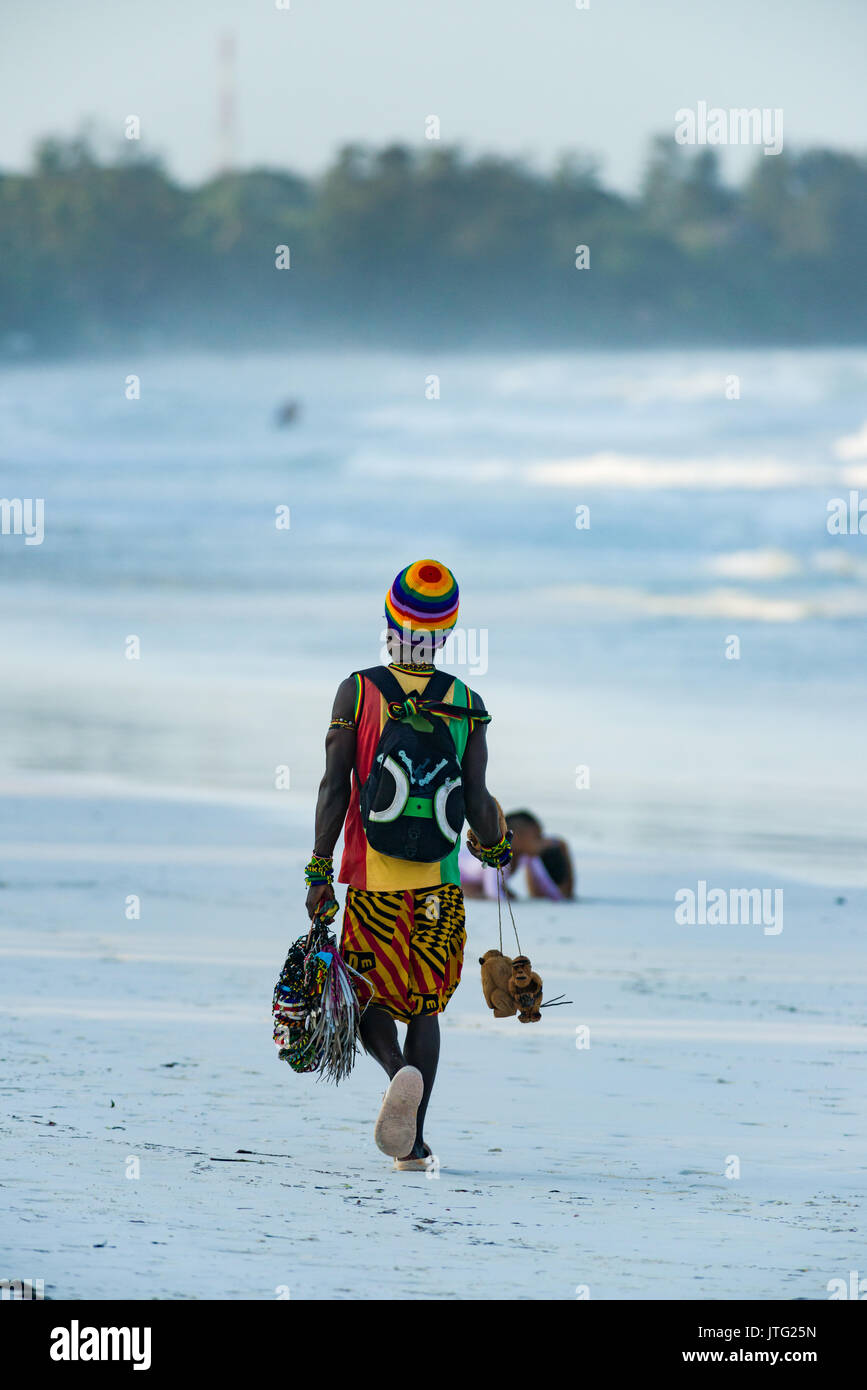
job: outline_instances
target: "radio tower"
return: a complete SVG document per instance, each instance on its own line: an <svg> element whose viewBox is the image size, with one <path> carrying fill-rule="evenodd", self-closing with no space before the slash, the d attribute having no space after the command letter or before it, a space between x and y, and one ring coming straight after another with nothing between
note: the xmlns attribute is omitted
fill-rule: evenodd
<svg viewBox="0 0 867 1390"><path fill-rule="evenodd" d="M234 32L226 31L218 38L218 173L227 174L234 171L237 157L236 78L237 40Z"/></svg>

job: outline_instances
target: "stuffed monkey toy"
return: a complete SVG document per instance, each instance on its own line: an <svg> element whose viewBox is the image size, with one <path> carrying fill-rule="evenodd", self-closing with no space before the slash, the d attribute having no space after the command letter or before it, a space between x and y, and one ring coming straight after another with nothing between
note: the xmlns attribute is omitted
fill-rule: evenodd
<svg viewBox="0 0 867 1390"><path fill-rule="evenodd" d="M489 950L479 959L482 970L482 984L485 1000L496 1018L510 1017L518 1013L520 1022L541 1021L542 979L531 968L530 960L524 955L511 959L498 950ZM474 831L469 829L467 839L468 846L475 857L479 858L480 843ZM505 815L497 801L500 837L505 836L507 829Z"/></svg>
<svg viewBox="0 0 867 1390"><path fill-rule="evenodd" d="M507 989L519 1012L519 1019L522 1023L541 1020L540 1007L543 995L542 978L532 969L530 960L525 956L518 956L512 962L512 972L507 984Z"/></svg>
<svg viewBox="0 0 867 1390"><path fill-rule="evenodd" d="M495 1018L514 1016L518 1008L516 1001L509 991L509 983L512 977L513 965L512 959L504 955L498 950L488 950L480 960L483 991L486 1003L493 1011Z"/></svg>
<svg viewBox="0 0 867 1390"><path fill-rule="evenodd" d="M483 991L486 1002L497 1018L514 1016L517 1012L521 1022L541 1021L540 1007L543 995L542 979L531 967L529 959L523 955L512 959L504 955L498 950L490 950L480 959Z"/></svg>

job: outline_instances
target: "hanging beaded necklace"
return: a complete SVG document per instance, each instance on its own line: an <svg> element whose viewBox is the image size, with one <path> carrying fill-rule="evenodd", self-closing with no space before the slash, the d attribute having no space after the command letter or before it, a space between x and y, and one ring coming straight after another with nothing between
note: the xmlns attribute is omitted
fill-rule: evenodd
<svg viewBox="0 0 867 1390"><path fill-rule="evenodd" d="M391 662L389 664L391 669L410 675L429 675L434 674L436 667L431 663L407 663Z"/></svg>

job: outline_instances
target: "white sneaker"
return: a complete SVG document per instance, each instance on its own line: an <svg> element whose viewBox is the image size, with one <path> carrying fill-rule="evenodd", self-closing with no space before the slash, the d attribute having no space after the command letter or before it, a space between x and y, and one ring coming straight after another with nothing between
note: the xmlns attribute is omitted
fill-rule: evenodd
<svg viewBox="0 0 867 1390"><path fill-rule="evenodd" d="M423 1093L423 1079L420 1071L412 1066L405 1066L395 1074L385 1094L374 1131L375 1142L380 1150L390 1156L398 1158L409 1153L415 1143L417 1112Z"/></svg>
<svg viewBox="0 0 867 1390"><path fill-rule="evenodd" d="M434 1166L435 1160L429 1145L424 1143L424 1158L399 1158L395 1157L393 1166L395 1171L428 1171Z"/></svg>

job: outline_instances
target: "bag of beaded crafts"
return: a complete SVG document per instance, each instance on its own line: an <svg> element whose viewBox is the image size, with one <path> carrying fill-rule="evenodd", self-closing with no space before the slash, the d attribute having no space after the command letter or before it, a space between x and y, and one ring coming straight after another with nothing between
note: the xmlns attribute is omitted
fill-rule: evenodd
<svg viewBox="0 0 867 1390"><path fill-rule="evenodd" d="M332 899L319 903L308 936L299 937L290 948L273 994L273 1038L278 1047L278 1056L299 1073L315 1071L323 1078L337 1083L350 1074L357 1054L359 1020L372 991L367 980L346 964L328 927L338 911L338 903Z"/></svg>

